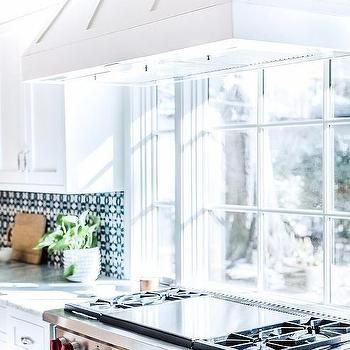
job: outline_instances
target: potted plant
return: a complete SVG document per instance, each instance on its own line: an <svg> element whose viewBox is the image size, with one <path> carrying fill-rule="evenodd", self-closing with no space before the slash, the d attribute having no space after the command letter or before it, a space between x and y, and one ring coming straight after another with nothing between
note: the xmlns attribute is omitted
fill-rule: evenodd
<svg viewBox="0 0 350 350"><path fill-rule="evenodd" d="M58 215L56 221L55 230L48 232L40 239L36 248L39 249L46 247L48 248L48 254L59 252L63 252L64 264L64 275L68 280L76 282L83 282L96 280L100 272L100 253L97 244L96 232L100 225L100 219L88 210L78 216L72 215Z"/></svg>

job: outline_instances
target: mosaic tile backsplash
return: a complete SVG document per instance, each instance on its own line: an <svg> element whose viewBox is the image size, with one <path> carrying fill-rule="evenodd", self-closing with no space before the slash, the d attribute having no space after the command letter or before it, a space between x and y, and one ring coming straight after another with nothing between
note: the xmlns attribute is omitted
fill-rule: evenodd
<svg viewBox="0 0 350 350"><path fill-rule="evenodd" d="M47 217L47 230L53 229L56 217L60 213L67 215L76 215L87 209L90 210L100 217L101 221L101 226L98 233L98 238L101 254L101 260L102 274L120 279L124 279L124 192L101 193L95 194L54 194L0 191L0 246L6 245L6 232L8 225L14 221L15 214L18 212L42 214ZM58 265L62 264L62 255L53 255L47 258L50 264Z"/></svg>

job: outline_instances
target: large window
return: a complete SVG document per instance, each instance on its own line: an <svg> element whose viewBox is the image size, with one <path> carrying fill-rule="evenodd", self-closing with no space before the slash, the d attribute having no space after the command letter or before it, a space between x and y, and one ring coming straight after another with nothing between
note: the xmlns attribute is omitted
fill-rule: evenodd
<svg viewBox="0 0 350 350"><path fill-rule="evenodd" d="M150 105L141 102L140 114L145 115L152 109L153 121L149 137L143 128L140 140L152 140L152 151L147 158L147 150L133 166L149 169L153 196L150 205L154 225L140 227L144 245L156 255L154 263L160 276L175 279L182 283L204 282L252 290L260 290L310 301L350 305L350 285L344 277L350 272L350 59L345 57L259 68L251 71L235 71L203 80L168 83L139 89L153 91ZM141 171L141 179L136 183L142 187L147 185Z"/></svg>

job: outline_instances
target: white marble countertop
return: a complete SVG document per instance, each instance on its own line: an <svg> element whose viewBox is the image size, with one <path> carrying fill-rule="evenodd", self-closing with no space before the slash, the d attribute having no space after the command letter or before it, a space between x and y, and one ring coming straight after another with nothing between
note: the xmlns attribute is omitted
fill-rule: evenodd
<svg viewBox="0 0 350 350"><path fill-rule="evenodd" d="M123 294L134 291L138 291L139 287L137 283L125 280L117 280L113 278L101 277L95 282L87 284L81 283L73 283L64 279L62 269L58 269L44 265L39 266L13 262L8 264L0 263L0 304L9 306L40 315L47 310L62 308L66 302L79 302L93 297Z"/></svg>
<svg viewBox="0 0 350 350"><path fill-rule="evenodd" d="M62 269L58 269L44 265L39 266L13 262L8 264L4 263L0 263L0 305L7 305L42 316L44 311L63 308L65 303L72 302L81 302L90 298L114 296L139 291L139 283L126 280L118 280L114 278L101 277L95 282L89 284L79 283L73 283L64 279ZM284 300L280 301L273 300L274 303L298 309L346 319L350 319L350 308L320 305L315 303L304 303ZM250 293L245 293L244 296L249 299L265 302L271 302L271 296L269 295ZM242 297L242 294L237 295L234 291L226 290L224 291L213 288L212 291L217 291L235 297Z"/></svg>

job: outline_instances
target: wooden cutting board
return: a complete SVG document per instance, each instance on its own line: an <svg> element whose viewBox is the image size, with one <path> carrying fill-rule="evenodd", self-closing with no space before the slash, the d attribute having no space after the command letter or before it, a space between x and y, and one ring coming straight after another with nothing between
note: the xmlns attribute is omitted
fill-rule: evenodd
<svg viewBox="0 0 350 350"><path fill-rule="evenodd" d="M12 231L12 236L11 240L12 244L12 259L32 264L40 264L42 254L42 250L35 250L33 249L37 244L39 240L45 232L46 224L46 217L42 215L34 214L18 213L15 218L15 222Z"/></svg>

